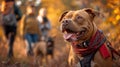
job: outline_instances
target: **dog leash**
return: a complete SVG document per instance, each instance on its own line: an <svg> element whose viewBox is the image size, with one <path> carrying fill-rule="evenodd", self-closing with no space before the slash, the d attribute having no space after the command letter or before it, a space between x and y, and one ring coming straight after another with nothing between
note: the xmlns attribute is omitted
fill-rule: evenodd
<svg viewBox="0 0 120 67"><path fill-rule="evenodd" d="M113 56L113 52L114 53L120 57L120 53L119 53L112 47L110 42L107 40L107 45L110 49L111 50L113 59L115 59L115 57Z"/></svg>

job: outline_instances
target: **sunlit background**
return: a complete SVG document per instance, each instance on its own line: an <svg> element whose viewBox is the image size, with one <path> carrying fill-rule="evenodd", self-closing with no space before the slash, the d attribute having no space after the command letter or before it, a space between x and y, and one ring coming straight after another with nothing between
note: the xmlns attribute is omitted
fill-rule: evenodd
<svg viewBox="0 0 120 67"><path fill-rule="evenodd" d="M50 20L52 25L52 29L49 34L49 35L53 36L57 36L55 38L55 52L54 50L55 59L50 63L55 65L51 66L52 67L62 67L66 66L67 62L68 50L70 50L65 48L68 48L68 45L65 45L68 43L65 43L62 37L62 35L59 29L60 23L58 21L61 14L65 11L74 10L78 10L84 8L92 8L98 11L104 15L99 19L97 20L98 22L96 23L99 28L103 30L105 34L108 39L112 44L113 47L118 51L120 51L120 0L16 0L16 4L19 6L22 11L23 14L25 14L26 5L29 4L34 4L36 7L36 15L38 14L38 10L43 7L46 8L47 8L47 16ZM20 33L21 30L19 26L20 22L18 24L18 30L15 45L14 47L15 53L16 58L21 58L24 60L18 60L25 64L29 66L30 63L26 63L28 62L21 56L25 56L26 58L25 52L25 48L24 41ZM5 46L0 44L0 61L4 59L6 55L7 47L7 45ZM0 26L0 40L2 41L6 40L5 39L3 35L4 34L2 29ZM2 50L3 46L5 49ZM0 0L0 4L1 2L3 0ZM24 65L23 67L25 67Z"/></svg>

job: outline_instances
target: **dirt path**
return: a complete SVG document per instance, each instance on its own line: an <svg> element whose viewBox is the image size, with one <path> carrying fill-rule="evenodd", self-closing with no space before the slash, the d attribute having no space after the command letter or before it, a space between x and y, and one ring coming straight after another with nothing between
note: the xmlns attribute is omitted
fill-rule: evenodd
<svg viewBox="0 0 120 67"><path fill-rule="evenodd" d="M25 41L21 39L17 37L16 36L16 40L14 44L14 54L15 58L14 59L13 58L14 62L10 64L6 64L8 65L2 63L6 58L8 47L9 46L5 43L0 42L1 43L0 46L0 67L34 67L33 62L34 64L33 59L34 61L33 57L29 57L29 59L26 55L26 46L24 42ZM64 40L64 38L63 40L61 36L57 36L54 40L55 40L55 44L54 55L54 59L50 60L50 63L45 65L45 67L68 67L67 64L68 49L66 49L67 44L66 46Z"/></svg>

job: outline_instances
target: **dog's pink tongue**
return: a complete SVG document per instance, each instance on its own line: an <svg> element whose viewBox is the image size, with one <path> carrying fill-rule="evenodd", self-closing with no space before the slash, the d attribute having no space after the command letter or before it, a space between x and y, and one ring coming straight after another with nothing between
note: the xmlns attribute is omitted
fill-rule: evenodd
<svg viewBox="0 0 120 67"><path fill-rule="evenodd" d="M70 36L71 38L73 34L69 33L63 35L64 39L66 39L66 40L70 38Z"/></svg>

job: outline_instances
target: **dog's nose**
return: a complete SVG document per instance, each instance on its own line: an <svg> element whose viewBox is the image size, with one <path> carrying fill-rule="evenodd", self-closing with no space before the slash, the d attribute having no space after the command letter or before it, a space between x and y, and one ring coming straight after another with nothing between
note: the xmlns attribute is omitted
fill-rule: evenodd
<svg viewBox="0 0 120 67"><path fill-rule="evenodd" d="M67 24L72 21L69 20L63 20L63 24L64 26L69 25Z"/></svg>

